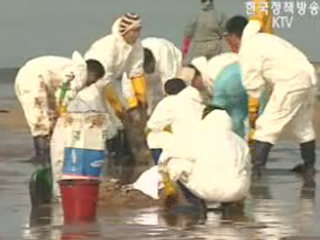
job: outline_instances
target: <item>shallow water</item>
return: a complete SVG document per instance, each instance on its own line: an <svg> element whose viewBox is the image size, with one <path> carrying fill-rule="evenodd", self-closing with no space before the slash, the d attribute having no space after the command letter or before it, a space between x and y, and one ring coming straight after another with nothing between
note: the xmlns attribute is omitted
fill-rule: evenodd
<svg viewBox="0 0 320 240"><path fill-rule="evenodd" d="M166 239L243 239L279 239L292 236L301 236L303 240L307 236L320 236L319 222L320 218L319 187L314 187L303 186L303 182L294 175L282 169L298 161L283 154L282 149L287 152L287 145L278 147L272 154L272 160L269 165L273 169L268 171L268 175L264 177L258 182L254 183L251 196L246 200L243 210L239 208L232 209L228 212L209 212L206 220L200 219L192 212L171 216L170 219L164 218L157 208L135 210L125 209L103 209L99 210L97 222L93 224L78 226L67 226L63 224L61 207L57 204L45 207L36 212L31 212L27 184L32 168L29 164L16 162L0 162L0 190L1 196L0 204L1 220L0 232L3 239L26 239ZM277 155L285 155L282 159L276 159ZM319 186L320 176L318 174L316 180Z"/></svg>
<svg viewBox="0 0 320 240"><path fill-rule="evenodd" d="M194 213L189 211L165 217L155 208L141 209L137 210L121 208L115 209L99 209L96 223L79 226L67 226L63 224L62 211L59 203L44 207L37 211L32 211L29 199L28 184L33 168L30 164L23 162L32 155L32 145L27 128L9 129L0 124L2 136L0 142L0 240L33 239L86 239L90 240L107 239L213 239L221 240L246 239L276 239L298 237L293 239L310 239L307 237L320 237L320 197L319 193L320 177L319 172L315 179L316 187L305 185L301 179L286 170L292 167L301 161L297 147L289 142L283 142L273 149L268 166L268 174L258 181L253 183L251 194L245 202L244 208L234 208L224 212L209 212L206 220L198 218ZM14 109L18 106L13 96L12 83L5 82L1 84L0 97L0 108ZM2 116L0 112L0 122Z"/></svg>

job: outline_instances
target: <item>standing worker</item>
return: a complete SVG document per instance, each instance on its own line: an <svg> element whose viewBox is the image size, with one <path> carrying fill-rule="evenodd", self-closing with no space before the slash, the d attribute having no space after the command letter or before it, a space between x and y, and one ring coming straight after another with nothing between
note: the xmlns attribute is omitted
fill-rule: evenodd
<svg viewBox="0 0 320 240"><path fill-rule="evenodd" d="M90 74L92 69L92 61L85 62L79 54L75 52L72 59L62 57L50 56L39 57L29 61L19 70L15 82L15 92L21 104L32 135L34 140L34 144L36 155L35 162L46 166L50 165L50 140L58 115L58 94L63 83L70 83L69 90L66 95L66 99L70 100L74 98L78 92L88 84L93 83L95 79L92 79L93 74Z"/></svg>
<svg viewBox="0 0 320 240"><path fill-rule="evenodd" d="M217 11L214 6L214 0L201 0L201 9L197 15L192 21L185 29L184 34L182 49L183 59L186 60L188 54L188 63L192 59L200 56L204 56L208 58L208 59L227 50L227 46L224 43L223 34L225 30L225 24L227 20L226 15ZM191 49L189 54L189 47L192 48Z"/></svg>
<svg viewBox="0 0 320 240"><path fill-rule="evenodd" d="M153 37L149 37L142 40L142 44L144 49L144 70L146 74L148 93L148 111L149 115L154 108L157 104L164 96L164 85L167 80L177 77L181 67L182 63L182 54L180 50L171 42L165 39Z"/></svg>
<svg viewBox="0 0 320 240"><path fill-rule="evenodd" d="M84 58L96 59L102 63L106 72L104 76L97 84L100 89L106 89L106 96L114 109L118 116L123 117L125 109L131 123L128 130L129 140L136 162L151 162L151 153L147 151L146 142L144 136L144 128L147 102L145 77L143 69L143 63L144 57L142 44L139 38L142 26L140 17L136 14L132 13L127 13L116 20L112 28L112 33L96 41L90 48ZM131 84L135 94L129 98L126 98L122 88L123 78L125 76L129 79L128 83Z"/></svg>
<svg viewBox="0 0 320 240"><path fill-rule="evenodd" d="M256 101L256 130L254 136L254 171L259 174L264 168L266 164L270 150L277 140L283 129L290 124L293 132L301 147L301 155L305 164L293 168L305 176L313 176L316 159L315 154L315 135L312 120L313 105L315 94L315 88L317 81L314 68L305 55L291 44L277 36L265 33L260 33L262 25L260 20L252 20L247 25L247 19L241 16L237 16L230 19L226 26L228 42L235 48L239 50L240 63L242 69L243 83L250 97ZM259 105L259 98L267 83L273 88L268 102L262 115L258 119L257 109Z"/></svg>
<svg viewBox="0 0 320 240"><path fill-rule="evenodd" d="M126 99L127 101L128 109L136 108L140 105L145 106L146 102L146 93L145 78L143 68L143 49L139 38L141 29L141 20L138 15L131 13L127 13L115 21L112 28L112 33L98 40L93 44L85 55L85 59L96 59L102 63L106 72L105 76L99 81L97 83L99 87L103 88L110 84L112 85L122 81L123 74L126 74L130 79L136 95L134 99ZM121 99L122 95L118 93L118 97ZM113 86L107 86L110 88Z"/></svg>

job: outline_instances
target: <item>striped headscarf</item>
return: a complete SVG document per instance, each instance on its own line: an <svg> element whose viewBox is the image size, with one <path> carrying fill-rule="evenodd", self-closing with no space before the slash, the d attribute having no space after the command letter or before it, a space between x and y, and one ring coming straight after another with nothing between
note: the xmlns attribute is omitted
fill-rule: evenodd
<svg viewBox="0 0 320 240"><path fill-rule="evenodd" d="M126 14L122 16L119 25L119 31L121 35L123 35L127 33L129 31L136 28L141 27L141 21L140 16L134 13L126 13Z"/></svg>

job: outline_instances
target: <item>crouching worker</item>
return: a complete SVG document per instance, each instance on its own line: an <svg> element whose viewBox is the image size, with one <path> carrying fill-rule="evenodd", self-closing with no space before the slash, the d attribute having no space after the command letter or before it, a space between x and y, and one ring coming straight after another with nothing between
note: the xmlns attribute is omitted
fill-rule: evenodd
<svg viewBox="0 0 320 240"><path fill-rule="evenodd" d="M15 82L15 92L22 107L34 141L34 145L36 156L31 160L45 166L50 166L50 156L49 145L53 129L55 125L58 114L58 94L63 84L69 88L65 100L74 98L78 91L82 89L88 82L87 73L87 63L83 60L79 53L75 52L71 60L63 57L49 56L40 57L29 61L19 70Z"/></svg>
<svg viewBox="0 0 320 240"><path fill-rule="evenodd" d="M147 123L147 139L148 145L151 150L155 164L157 164L159 158L163 148L166 146L170 146L170 140L172 136L171 127L172 119L174 115L175 105L177 101L176 95L186 88L185 82L181 79L177 78L173 78L166 81L164 87L166 97L160 101L156 107Z"/></svg>
<svg viewBox="0 0 320 240"><path fill-rule="evenodd" d="M75 100L71 101L67 106L67 112L60 115L54 130L51 142L51 157L53 177L53 193L54 197L60 197L58 182L62 177L63 168L64 170L63 179L69 178L73 179L78 178L99 178L101 171L102 164L106 160L105 143L106 139L110 139L116 135L116 127L110 119L109 112L104 100L103 91L99 90L95 82L103 77L105 73L103 66L96 60L89 59L87 62L88 79L87 86L79 92ZM82 157L86 157L85 161L91 164L84 164Z"/></svg>
<svg viewBox="0 0 320 240"><path fill-rule="evenodd" d="M232 120L225 110L218 109L206 111L204 118L198 126L193 126L194 131L188 138L184 137L182 140L178 135L174 140L175 148L171 148L170 151L164 151L159 162L159 172L163 175L167 176L166 193L166 200L174 199L177 191L177 186L182 190L186 199L194 205L195 203L202 208L205 206L203 201L225 203L241 201L246 197L250 187L251 171L250 155L247 143L232 130Z"/></svg>
<svg viewBox="0 0 320 240"><path fill-rule="evenodd" d="M163 99L157 106L147 124L148 137L148 142L149 148L151 148L156 162L162 158L162 152L170 151L169 149L176 147L173 141L174 136L186 136L193 136L188 132L193 132L193 126L197 126L201 119L203 110L205 106L202 102L200 91L204 86L200 73L192 69L193 75L191 82L191 86L186 87L186 84L180 79L173 79L166 81L165 88L169 96ZM162 180L166 183L166 176L161 177L157 172L157 166L154 166L142 174L134 184L134 188L141 191L150 196L158 200L158 192L161 188L161 184ZM159 183L158 179L162 179Z"/></svg>

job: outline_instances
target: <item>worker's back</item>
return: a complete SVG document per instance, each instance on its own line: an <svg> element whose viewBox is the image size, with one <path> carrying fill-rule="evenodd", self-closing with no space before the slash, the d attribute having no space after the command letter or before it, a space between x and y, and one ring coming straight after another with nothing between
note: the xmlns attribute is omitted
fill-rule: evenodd
<svg viewBox="0 0 320 240"><path fill-rule="evenodd" d="M225 111L221 110L214 110L201 121L198 134L194 138L193 156L195 161L192 172L188 178L186 185L190 190L203 199L208 200L222 202L228 202L237 201L243 199L249 190L251 169L249 149L245 141L237 135L233 133L231 119Z"/></svg>
<svg viewBox="0 0 320 240"><path fill-rule="evenodd" d="M262 78L273 85L278 83L283 84L290 85L291 89L310 87L310 86L314 80L310 76L314 74L314 68L304 54L290 43L287 41L275 35L264 33L257 33L244 38L239 54L244 79L246 85L255 86L260 83L257 81ZM258 80L254 77L255 72L262 73ZM246 27L245 31L251 27L252 23L249 23ZM305 74L302 78L300 74Z"/></svg>
<svg viewBox="0 0 320 240"><path fill-rule="evenodd" d="M221 25L223 21L223 14L219 12L214 9L212 9L208 11L200 11L197 16L196 19L196 23L194 31L194 35L193 40L201 42L199 41L221 40L222 38L223 30L223 26Z"/></svg>

